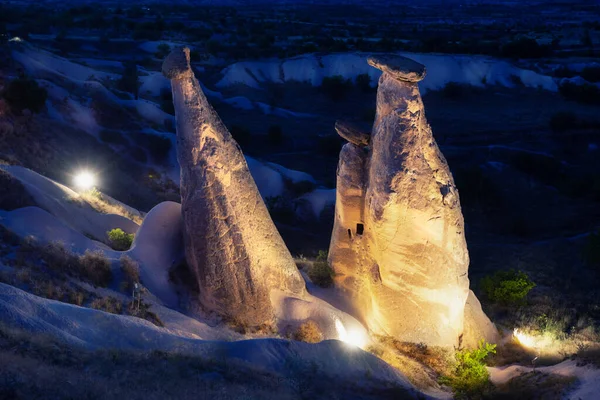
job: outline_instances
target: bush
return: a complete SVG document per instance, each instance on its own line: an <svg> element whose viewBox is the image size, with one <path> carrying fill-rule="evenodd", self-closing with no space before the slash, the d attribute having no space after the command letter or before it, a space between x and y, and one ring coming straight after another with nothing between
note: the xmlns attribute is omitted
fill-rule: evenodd
<svg viewBox="0 0 600 400"><path fill-rule="evenodd" d="M583 69L581 73L581 77L590 82L600 82L600 66L588 66Z"/></svg>
<svg viewBox="0 0 600 400"><path fill-rule="evenodd" d="M125 232L119 228L117 228L107 232L107 234L111 243L111 247L115 250L120 251L124 251L129 250L133 242L134 234L129 234Z"/></svg>
<svg viewBox="0 0 600 400"><path fill-rule="evenodd" d="M170 46L166 43L162 43L157 46L157 51L155 54L156 58L161 59L165 58L170 52L171 50Z"/></svg>
<svg viewBox="0 0 600 400"><path fill-rule="evenodd" d="M134 284L140 282L139 264L129 257L124 255L120 259L120 267L124 277L124 289L129 291L133 289Z"/></svg>
<svg viewBox="0 0 600 400"><path fill-rule="evenodd" d="M493 302L506 305L511 304L520 304L524 302L526 297L530 290L534 288L536 284L530 280L527 274L521 271L516 271L511 269L506 271L497 271L494 275L484 277L481 282L481 289L488 299Z"/></svg>
<svg viewBox="0 0 600 400"><path fill-rule="evenodd" d="M39 113L44 107L47 97L47 90L39 86L35 80L23 77L21 77L10 81L2 94L5 99L14 111L21 112L26 109L28 109L34 113Z"/></svg>
<svg viewBox="0 0 600 400"><path fill-rule="evenodd" d="M114 314L121 314L123 310L123 304L117 299L113 297L109 296L110 297L105 297L96 299L91 302L90 307L95 309Z"/></svg>
<svg viewBox="0 0 600 400"><path fill-rule="evenodd" d="M334 273L329 264L327 260L328 255L326 251L320 250L316 260L308 271L308 275L312 282L317 285L321 287L330 287L333 283L333 279Z"/></svg>
<svg viewBox="0 0 600 400"><path fill-rule="evenodd" d="M552 51L550 46L545 46L539 45L535 39L525 38L520 38L504 45L501 50L502 56L512 58L539 58L551 55Z"/></svg>
<svg viewBox="0 0 600 400"><path fill-rule="evenodd" d="M243 147L250 143L252 137L248 129L242 126L237 125L233 125L229 130L234 140L242 147Z"/></svg>
<svg viewBox="0 0 600 400"><path fill-rule="evenodd" d="M112 279L112 273L110 261L108 260L103 252L99 250L95 251L86 250L86 252L79 259L81 276L97 286L105 287L109 285Z"/></svg>
<svg viewBox="0 0 600 400"><path fill-rule="evenodd" d="M332 77L326 77L324 78L320 87L321 91L325 93L330 99L334 101L338 101L344 98L349 90L352 86L351 81L344 79L341 75L337 75Z"/></svg>
<svg viewBox="0 0 600 400"><path fill-rule="evenodd" d="M559 133L564 132L570 129L576 128L578 124L578 120L576 115L572 112L558 112L553 114L550 121L550 127L554 133Z"/></svg>
<svg viewBox="0 0 600 400"><path fill-rule="evenodd" d="M600 104L600 88L592 84L588 84L578 85L574 83L570 82L566 82L559 87L559 91L566 99L585 104Z"/></svg>
<svg viewBox="0 0 600 400"><path fill-rule="evenodd" d="M490 354L496 354L496 345L487 343L482 339L477 349L471 350L460 350L455 353L456 363L452 376L445 376L440 379L440 383L450 386L455 394L455 398L472 398L483 393L489 385L489 374L483 361Z"/></svg>
<svg viewBox="0 0 600 400"><path fill-rule="evenodd" d="M372 90L371 85L371 79L369 75L367 74L360 74L356 77L355 84L356 86L361 92L366 93L370 92Z"/></svg>
<svg viewBox="0 0 600 400"><path fill-rule="evenodd" d="M455 82L448 82L441 91L444 97L451 99L455 99L463 97L465 93L465 85Z"/></svg>
<svg viewBox="0 0 600 400"><path fill-rule="evenodd" d="M283 134L281 126L277 125L271 125L268 130L267 136L269 144L276 146L280 146L283 142Z"/></svg>
<svg viewBox="0 0 600 400"><path fill-rule="evenodd" d="M297 330L293 335L293 339L297 341L302 341L308 343L317 343L322 340L322 336L318 326L315 322L311 321L306 322L301 324Z"/></svg>
<svg viewBox="0 0 600 400"><path fill-rule="evenodd" d="M600 267L600 231L590 234L587 240L583 253L584 259L586 264L591 267Z"/></svg>

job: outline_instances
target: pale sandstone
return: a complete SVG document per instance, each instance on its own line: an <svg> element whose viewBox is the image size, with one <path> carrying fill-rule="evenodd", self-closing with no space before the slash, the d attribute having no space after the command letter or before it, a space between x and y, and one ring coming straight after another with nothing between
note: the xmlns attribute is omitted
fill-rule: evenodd
<svg viewBox="0 0 600 400"><path fill-rule="evenodd" d="M424 109L417 82L425 76L425 67L409 59L385 56L369 59L369 63L383 71L378 87L376 116L368 148L361 149L351 142L343 147L338 167L336 211L333 235L330 247L329 260L336 273L336 286L350 302L349 311L375 333L393 336L399 340L445 346L458 346L463 333L465 306L469 292L468 268L469 262L458 192L447 164L432 136L431 129L425 118ZM472 307L475 321L489 321L480 308Z"/></svg>
<svg viewBox="0 0 600 400"><path fill-rule="evenodd" d="M174 50L164 62L163 73L171 80L177 127L177 152L181 170L181 191L184 240L187 263L195 274L200 288L200 303L207 312L213 312L239 324L250 326L274 323L275 312L270 299L273 291L300 296L305 296L305 283L272 220L254 182L240 148L207 100L190 67L188 49L179 48Z"/></svg>

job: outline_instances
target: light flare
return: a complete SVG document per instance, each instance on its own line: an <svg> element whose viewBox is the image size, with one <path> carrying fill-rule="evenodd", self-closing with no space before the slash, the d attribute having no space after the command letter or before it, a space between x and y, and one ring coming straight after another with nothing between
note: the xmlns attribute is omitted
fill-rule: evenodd
<svg viewBox="0 0 600 400"><path fill-rule="evenodd" d="M354 347L363 348L367 343L367 339L364 332L359 329L353 328L349 328L348 331L340 320L336 320L335 324L338 335L338 339L343 342Z"/></svg>
<svg viewBox="0 0 600 400"><path fill-rule="evenodd" d="M87 170L82 170L75 175L74 179L74 183L77 188L83 190L87 190L91 189L95 186L97 182L96 177L93 173Z"/></svg>

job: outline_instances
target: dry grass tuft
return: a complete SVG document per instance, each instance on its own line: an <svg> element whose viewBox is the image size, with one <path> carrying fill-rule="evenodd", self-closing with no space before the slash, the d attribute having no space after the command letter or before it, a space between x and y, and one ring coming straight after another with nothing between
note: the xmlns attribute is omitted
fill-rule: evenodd
<svg viewBox="0 0 600 400"><path fill-rule="evenodd" d="M133 289L133 285L140 282L139 264L128 256L124 255L120 259L120 267L125 279L122 285L124 289L129 291Z"/></svg>
<svg viewBox="0 0 600 400"><path fill-rule="evenodd" d="M99 250L95 251L85 250L87 251L83 255L79 257L79 273L89 281L95 285L105 287L109 285L112 280L112 275L111 264L103 252Z"/></svg>
<svg viewBox="0 0 600 400"><path fill-rule="evenodd" d="M495 400L529 399L558 400L562 399L567 391L577 383L577 378L572 376L566 376L554 374L547 374L537 371L534 371L517 376L506 383L498 386L491 390L491 393L485 396L486 399Z"/></svg>
<svg viewBox="0 0 600 400"><path fill-rule="evenodd" d="M317 343L322 341L322 334L317 324L313 321L309 321L302 323L294 333L292 339L309 343Z"/></svg>
<svg viewBox="0 0 600 400"><path fill-rule="evenodd" d="M80 193L81 198L98 212L108 214L114 214L122 216L131 220L139 225L141 225L143 221L142 217L133 213L119 203L110 201L108 198L96 189L91 190Z"/></svg>
<svg viewBox="0 0 600 400"><path fill-rule="evenodd" d="M122 314L123 310L123 303L114 297L109 296L107 297L97 298L91 302L90 306L91 308L103 311L114 314Z"/></svg>

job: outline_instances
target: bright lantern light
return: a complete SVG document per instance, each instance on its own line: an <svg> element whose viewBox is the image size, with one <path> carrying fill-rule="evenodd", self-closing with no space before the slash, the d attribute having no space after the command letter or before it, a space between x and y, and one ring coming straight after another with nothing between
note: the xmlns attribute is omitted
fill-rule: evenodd
<svg viewBox="0 0 600 400"><path fill-rule="evenodd" d="M526 334L518 329L516 327L513 332L513 336L519 341L519 343L526 347L531 348L535 348L537 343L536 342L535 338L530 335Z"/></svg>
<svg viewBox="0 0 600 400"><path fill-rule="evenodd" d="M367 342L364 332L358 329L354 328L347 330L343 324L340 320L336 320L335 324L338 335L338 339L343 342L353 346L361 348L365 346Z"/></svg>
<svg viewBox="0 0 600 400"><path fill-rule="evenodd" d="M84 170L75 175L74 182L75 186L80 189L87 190L93 188L96 184L96 179L95 175L88 171Z"/></svg>

